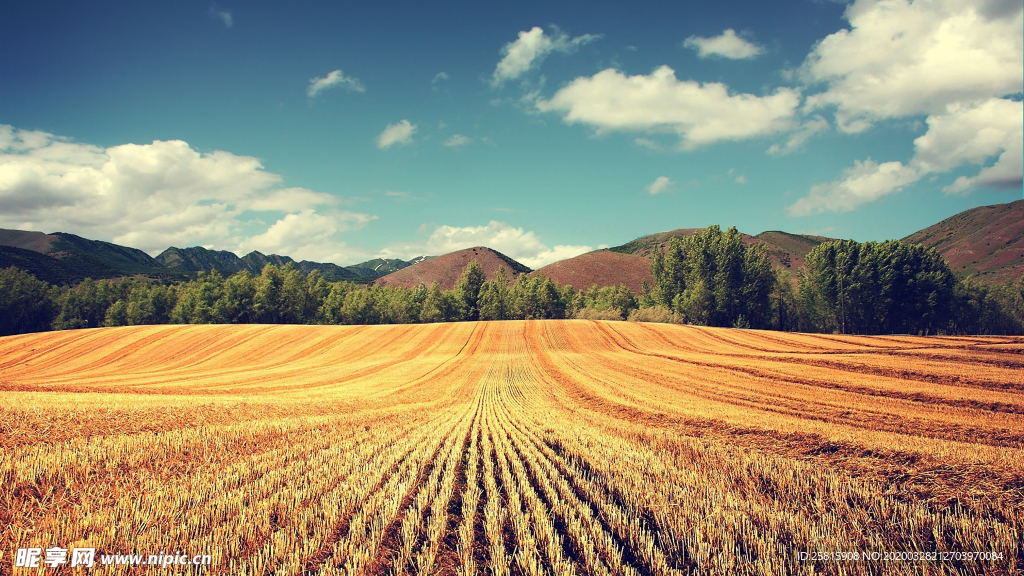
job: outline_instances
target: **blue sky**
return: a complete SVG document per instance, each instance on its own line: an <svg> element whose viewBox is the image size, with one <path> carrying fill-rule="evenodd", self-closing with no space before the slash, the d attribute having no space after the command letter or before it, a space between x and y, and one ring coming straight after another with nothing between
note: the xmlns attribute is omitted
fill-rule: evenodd
<svg viewBox="0 0 1024 576"><path fill-rule="evenodd" d="M967 208L1021 199L1024 66L1022 7L1017 0L860 0L850 4L808 0L782 3L479 3L63 2L7 4L0 26L0 227L71 232L141 248L154 254L171 245L263 252L347 264L381 256L406 258L483 244L535 266L661 230L719 224L753 234L774 229L864 240L896 239Z"/></svg>

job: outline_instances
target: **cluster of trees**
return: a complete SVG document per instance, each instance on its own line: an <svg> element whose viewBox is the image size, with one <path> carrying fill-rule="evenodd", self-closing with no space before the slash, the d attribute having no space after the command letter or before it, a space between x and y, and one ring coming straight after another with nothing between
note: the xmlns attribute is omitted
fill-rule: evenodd
<svg viewBox="0 0 1024 576"><path fill-rule="evenodd" d="M348 282L327 282L316 270L305 276L291 263L284 266L267 265L258 276L245 271L226 277L215 271L201 274L192 281L167 285L150 279L130 278L84 281L72 288L56 288L17 268L0 269L0 335L56 329L152 324L243 323L334 324L368 324L520 319L571 318L582 308L611 311L621 319L637 306L631 291L623 287L594 288L579 292L545 278L520 276L513 282L504 268L499 269L495 279L487 281L483 269L475 261L468 264L454 289L442 290L437 283L411 289L381 286L363 286Z"/></svg>
<svg viewBox="0 0 1024 576"><path fill-rule="evenodd" d="M735 227L723 232L715 225L694 236L682 240L672 239L664 252L654 255L652 266L656 285L638 299L641 310L655 304L694 324L856 334L910 333L915 334L1024 334L1024 279L994 286L957 278L936 250L894 241L860 243L850 240L823 243L810 250L797 278L773 270L763 245L745 245Z"/></svg>
<svg viewBox="0 0 1024 576"><path fill-rule="evenodd" d="M958 280L936 250L894 241L858 243L853 241L834 241L817 246L807 256L800 280L798 310L801 315L801 325L818 331L865 334L887 333L1024 334L1024 276L1017 280L997 285L981 284L969 278Z"/></svg>
<svg viewBox="0 0 1024 576"><path fill-rule="evenodd" d="M763 245L749 246L743 243L741 234L733 227L723 233L718 226L712 226L698 234L684 239L672 238L664 252L656 252L652 262L655 284L644 304L657 304L681 314L688 322L703 325L766 328L781 328L772 313L772 295L779 281L772 268L770 259Z"/></svg>
<svg viewBox="0 0 1024 576"><path fill-rule="evenodd" d="M812 325L828 332L857 333L900 333L917 332L934 333L950 329L953 316L956 279L946 263L936 251L895 241L858 243L848 240L823 244L816 247L807 255L805 270L801 279L800 302Z"/></svg>
<svg viewBox="0 0 1024 576"><path fill-rule="evenodd" d="M811 250L797 279L774 270L764 246L745 244L736 229L713 226L690 238L671 240L664 251L656 253L651 262L655 285L645 285L638 296L623 286L577 290L542 277L509 277L504 267L489 281L475 260L466 267L454 288L443 291L437 283L411 289L326 281L316 270L305 276L293 265L267 265L258 276L245 271L226 277L214 271L184 283L165 284L149 279L86 280L72 288L54 287L17 268L0 269L0 335L56 329L170 323L272 323L351 324L405 323L479 320L586 318L681 322L713 326L851 333L918 333L1003 334L1024 333L1024 280L994 287L956 278L936 251L892 241L862 243L843 241L824 243Z"/></svg>

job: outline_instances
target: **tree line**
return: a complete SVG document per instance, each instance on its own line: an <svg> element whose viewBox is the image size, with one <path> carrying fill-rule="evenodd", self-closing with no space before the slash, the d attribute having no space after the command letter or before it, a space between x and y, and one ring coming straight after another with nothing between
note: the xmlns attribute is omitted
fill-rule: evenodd
<svg viewBox="0 0 1024 576"><path fill-rule="evenodd" d="M453 289L443 290L437 283L411 288L359 285L349 282L327 282L316 270L305 276L293 265L268 265L257 275L244 271L226 277L215 271L173 285L140 278L85 280L74 287L55 287L15 267L0 270L0 335L59 329L152 324L247 323L326 324L419 323L482 320L586 318L690 323L711 326L865 334L879 333L1024 334L1024 279L994 287L956 278L936 251L894 241L858 243L853 241L828 242L811 249L797 278L773 269L764 245L746 245L736 229L713 226L685 239L674 238L652 258L653 286L645 283L638 296L624 286L576 289L542 277L510 277L504 267L489 281L476 260L467 265Z"/></svg>

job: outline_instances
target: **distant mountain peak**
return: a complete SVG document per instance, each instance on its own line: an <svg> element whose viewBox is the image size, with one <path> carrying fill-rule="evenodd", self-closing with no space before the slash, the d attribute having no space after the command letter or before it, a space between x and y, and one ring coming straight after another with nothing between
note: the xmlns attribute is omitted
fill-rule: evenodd
<svg viewBox="0 0 1024 576"><path fill-rule="evenodd" d="M487 279L493 279L499 267L505 266L510 280L519 274L531 272L530 268L495 250L480 245L433 257L420 257L419 261L407 267L374 280L373 285L398 286L412 288L420 284L429 285L437 281L442 289L449 289L454 287L466 266L475 259L483 269Z"/></svg>

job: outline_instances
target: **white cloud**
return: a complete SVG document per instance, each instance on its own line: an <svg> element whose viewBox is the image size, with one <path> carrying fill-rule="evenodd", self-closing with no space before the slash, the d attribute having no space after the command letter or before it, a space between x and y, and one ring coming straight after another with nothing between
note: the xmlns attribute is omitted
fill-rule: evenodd
<svg viewBox="0 0 1024 576"><path fill-rule="evenodd" d="M444 146L449 147L457 147L469 144L472 140L471 138L464 135L459 134L455 134L450 137L444 142Z"/></svg>
<svg viewBox="0 0 1024 576"><path fill-rule="evenodd" d="M485 246L498 251L530 267L535 269L556 261L594 250L589 246L558 245L551 247L541 242L535 233L501 222L492 220L487 225L460 227L444 225L435 227L426 242L409 244L393 244L384 248L381 252L380 257L395 257L407 259L422 254L438 255L476 246Z"/></svg>
<svg viewBox="0 0 1024 576"><path fill-rule="evenodd" d="M591 77L580 77L561 89L549 100L539 100L535 106L543 112L561 112L565 123L584 123L592 126L600 132L617 130L655 132L674 132L680 137L680 148L687 150L723 140L738 140L767 135L788 130L795 125L794 115L800 100L800 92L789 88L780 88L770 95L761 97L750 94L732 94L724 84L677 80L674 72L669 66L661 66L649 75L628 76L614 69L606 69Z"/></svg>
<svg viewBox="0 0 1024 576"><path fill-rule="evenodd" d="M926 115L927 132L914 141L915 155L907 162L859 162L838 181L813 187L809 195L788 208L793 215L828 210L847 210L897 191L915 181L970 166L979 166L977 174L960 176L942 190L953 194L981 187L1020 189L1024 170L1024 107L1006 96L1024 91L1024 6L1012 0L859 0L847 7L845 15L851 27L828 36L815 46L799 71L803 81L824 86L824 91L806 98L805 111L835 106L835 126L847 133L863 132L881 120ZM787 144L772 146L769 153L785 153L803 135L798 129Z"/></svg>
<svg viewBox="0 0 1024 576"><path fill-rule="evenodd" d="M315 77L310 79L307 94L311 99L317 96L323 91L331 88L340 86L350 91L361 92L365 92L365 87L359 80L346 75L339 69L330 72L324 77Z"/></svg>
<svg viewBox="0 0 1024 576"><path fill-rule="evenodd" d="M246 209L253 211L281 211L286 212L302 206L327 206L338 204L338 197L327 193L317 192L301 188L285 188L268 191L247 204Z"/></svg>
<svg viewBox="0 0 1024 576"><path fill-rule="evenodd" d="M764 53L764 48L738 36L733 29L726 29L721 35L713 37L706 37L690 36L684 42L684 47L697 50L699 58L705 58L717 56L732 59L752 59Z"/></svg>
<svg viewBox="0 0 1024 576"><path fill-rule="evenodd" d="M410 123L406 118L397 123L388 125L377 138L377 144L378 148L383 149L387 148L395 144L408 145L413 143L413 135L416 131L418 125Z"/></svg>
<svg viewBox="0 0 1024 576"><path fill-rule="evenodd" d="M492 77L492 85L496 86L508 80L516 79L541 62L551 52L573 53L580 46L600 38L600 35L586 34L573 38L555 29L553 35L546 35L541 27L534 27L528 31L520 31L516 40L508 43L501 50L503 57L497 65Z"/></svg>
<svg viewBox="0 0 1024 576"><path fill-rule="evenodd" d="M864 161L856 161L854 167L846 169L841 180L813 186L808 195L786 209L792 216L802 216L829 211L842 212L852 210L865 203L874 201L917 181L920 176L917 170L898 162L888 162L879 164L870 159Z"/></svg>
<svg viewBox="0 0 1024 576"><path fill-rule="evenodd" d="M254 250L266 253L276 253L290 256L296 260L307 260L323 262L339 262L352 260L353 253L345 243L338 240L338 235L364 227L377 217L371 215L335 210L320 213L310 208L300 212L287 214L280 218L263 233L247 238L240 243L241 252L249 252Z"/></svg>
<svg viewBox="0 0 1024 576"><path fill-rule="evenodd" d="M442 71L436 74L433 78L431 82L432 85L435 85L441 82L449 80L449 76L446 72Z"/></svg>
<svg viewBox="0 0 1024 576"><path fill-rule="evenodd" d="M948 105L1017 93L1024 87L1024 48L1022 6L1020 2L1001 0L858 0L846 8L845 16L852 29L839 31L818 42L802 66L802 77L809 83L824 83L826 90L807 99L808 110L834 104L838 128L850 132L864 131L876 120L919 114L943 113Z"/></svg>
<svg viewBox="0 0 1024 576"><path fill-rule="evenodd" d="M304 214L303 219L336 219L338 233L374 216L330 209L339 202L336 196L297 187L281 188L282 176L266 171L258 159L222 151L200 153L182 141L155 141L150 144L126 144L107 148L74 142L45 132L23 131L0 125L0 227L45 231L64 231L139 248L154 254L172 245L181 247L200 245L235 251L253 234L267 238L261 246L272 252L287 254L290 245L272 246L266 233L253 225L261 215L284 219L289 213Z"/></svg>
<svg viewBox="0 0 1024 576"><path fill-rule="evenodd" d="M226 28L232 28L233 24L233 17L231 11L224 10L215 4L209 8L208 13L210 17L220 20Z"/></svg>
<svg viewBox="0 0 1024 576"><path fill-rule="evenodd" d="M660 176L644 189L650 194L655 195L672 190L676 183L668 178L667 176Z"/></svg>
<svg viewBox="0 0 1024 576"><path fill-rule="evenodd" d="M768 148L767 153L774 156L780 156L789 154L802 148L805 143L816 134L826 131L829 127L828 121L820 115L814 115L801 123L799 127L792 131L784 143L778 143L774 144Z"/></svg>
<svg viewBox="0 0 1024 576"><path fill-rule="evenodd" d="M959 178L944 190L948 192L961 192L977 187L1020 188L1024 171L1024 106L1021 102L995 98L973 106L951 105L945 113L927 117L928 132L915 140L915 156L911 164L928 173L945 172L964 165L983 165L991 158L996 158L995 164L983 168L976 176Z"/></svg>
<svg viewBox="0 0 1024 576"><path fill-rule="evenodd" d="M968 165L983 166L976 175L959 177L943 189L946 193L958 193L982 187L1020 190L1024 178L1024 106L1019 102L1006 99L995 98L972 105L953 104L943 113L927 117L928 131L915 140L915 153L908 165L897 161L878 164L869 159L845 171L843 179L831 183L815 185L808 195L787 208L790 214L799 216L826 211L847 211L895 192L929 175L940 174ZM997 160L991 165L985 165L993 158Z"/></svg>
<svg viewBox="0 0 1024 576"><path fill-rule="evenodd" d="M735 183L743 185L748 183L748 179L743 175L739 175L734 178Z"/></svg>

